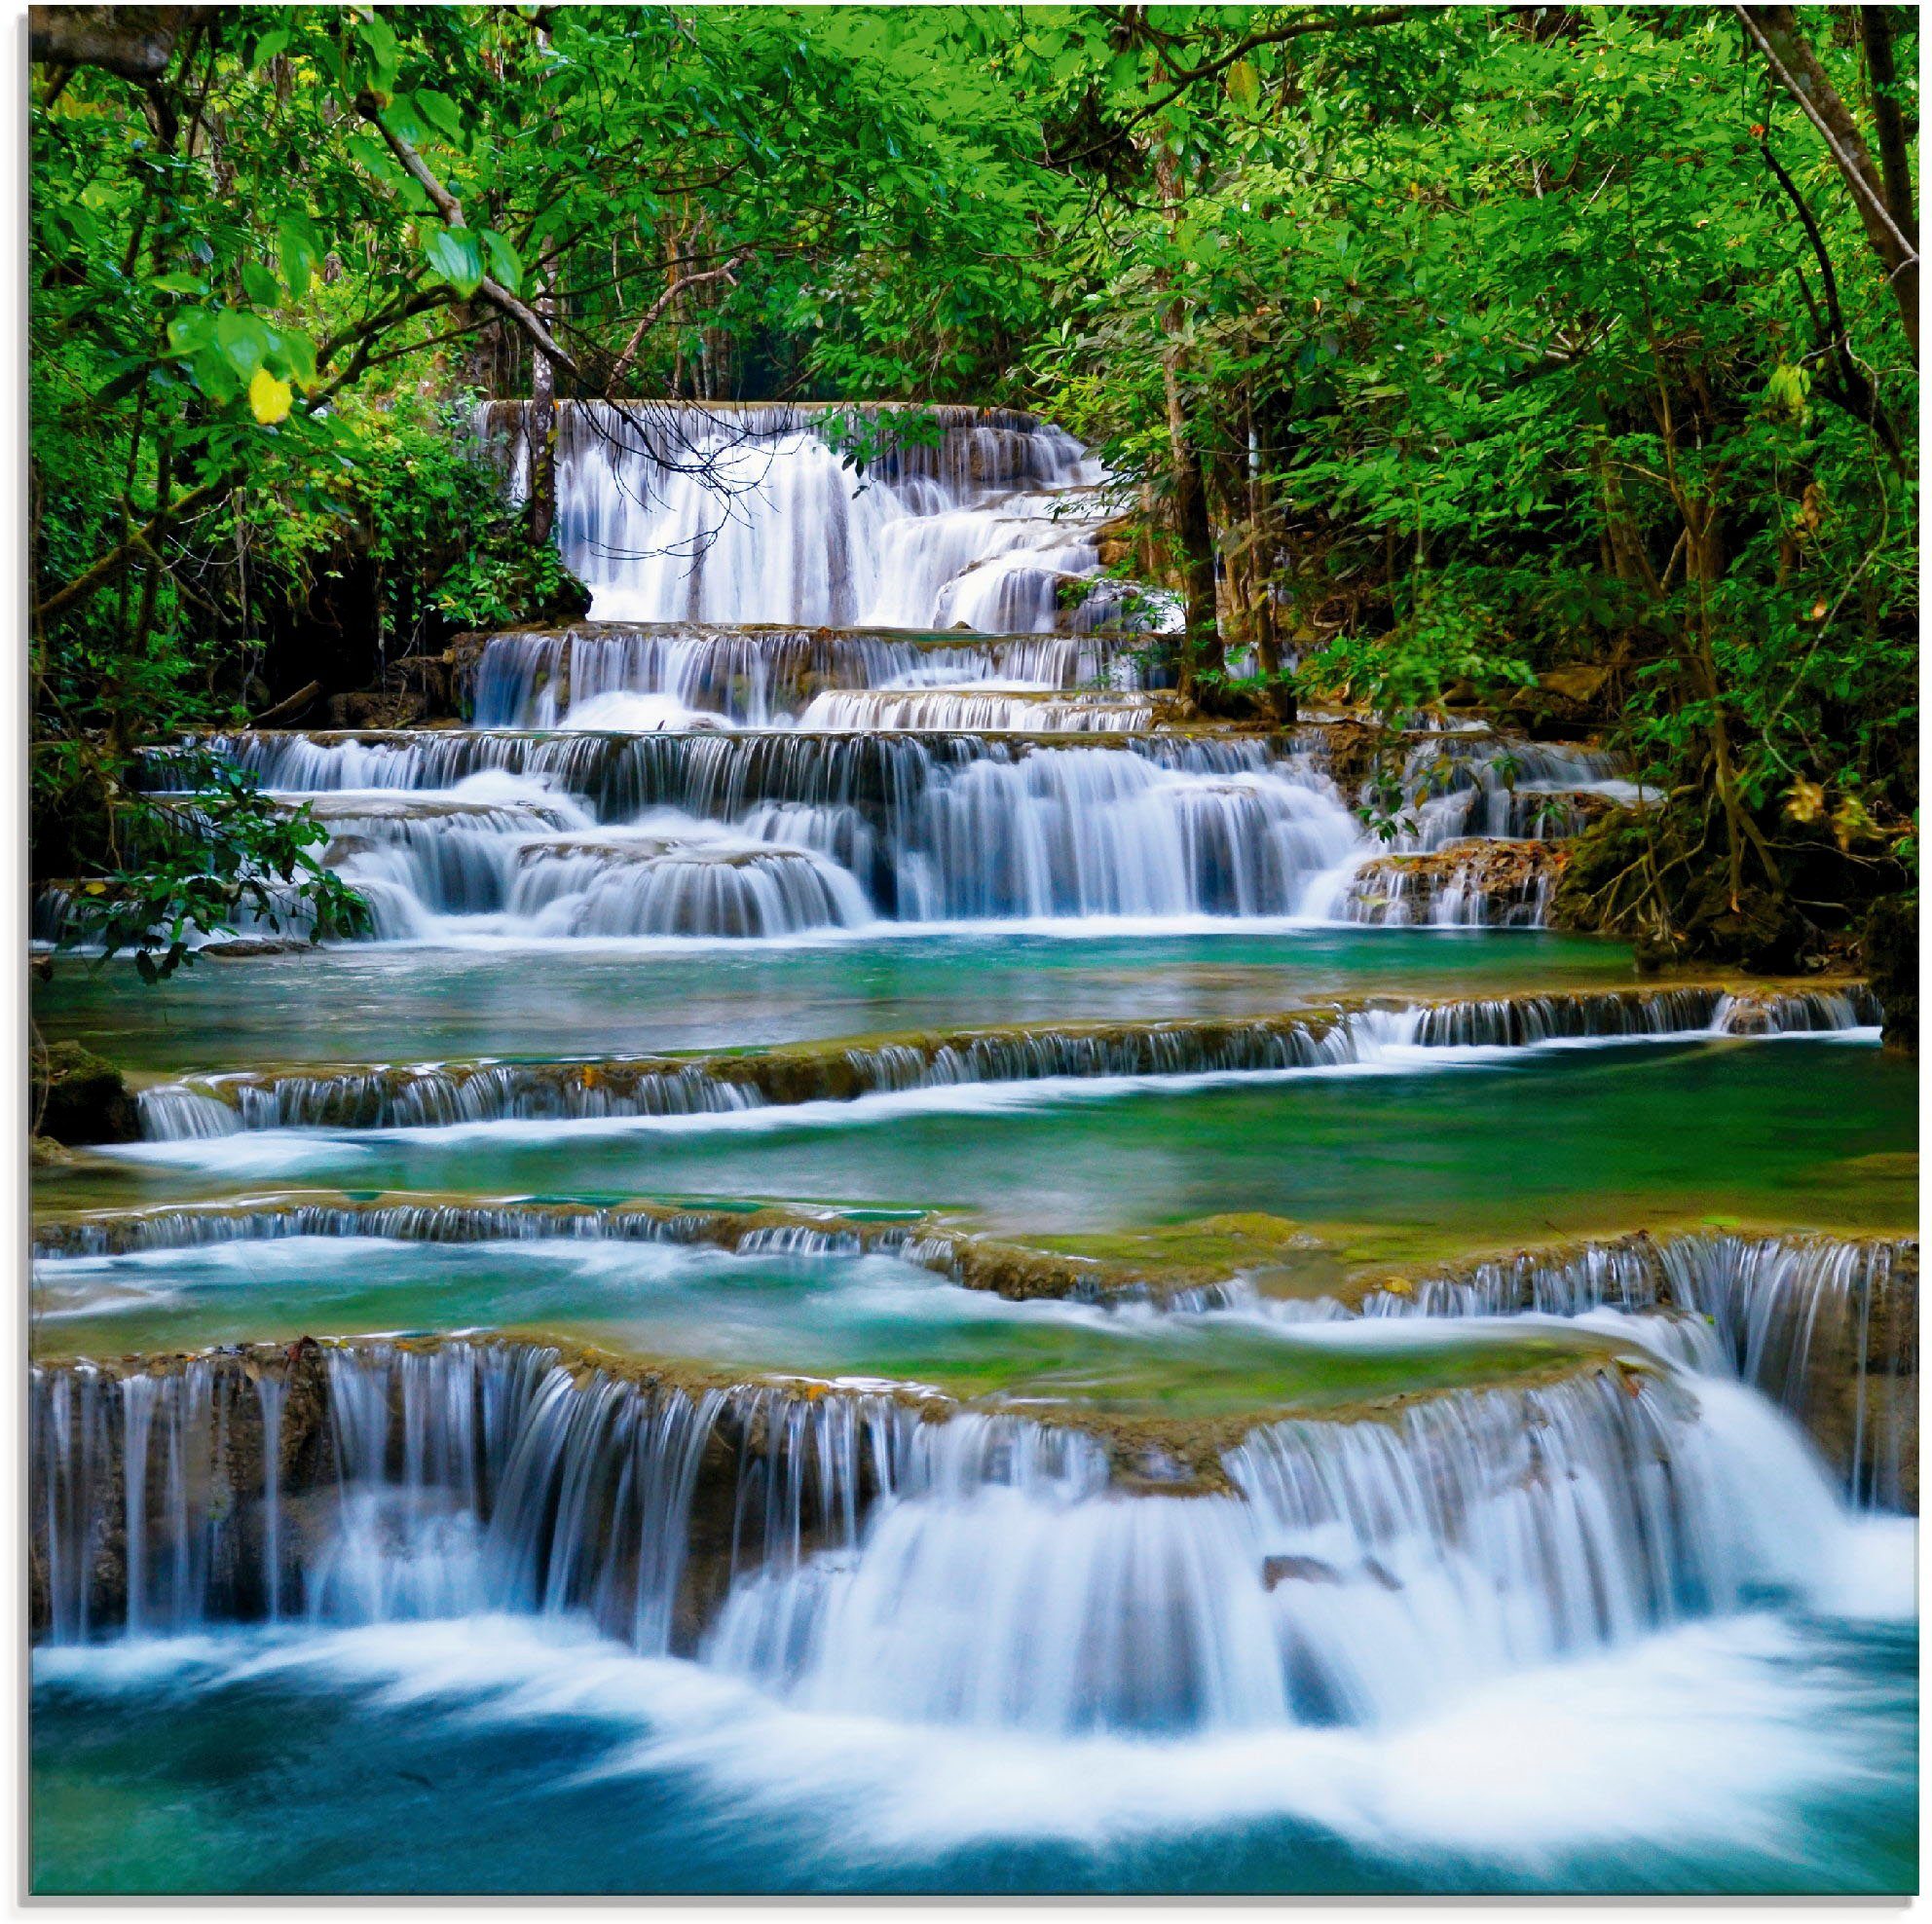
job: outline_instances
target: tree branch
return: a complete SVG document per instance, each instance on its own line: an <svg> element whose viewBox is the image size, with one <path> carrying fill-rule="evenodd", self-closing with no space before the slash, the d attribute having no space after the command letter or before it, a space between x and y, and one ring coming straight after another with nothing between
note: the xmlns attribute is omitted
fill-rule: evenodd
<svg viewBox="0 0 1932 1924"><path fill-rule="evenodd" d="M1391 6L1351 18L1346 10L1306 17L1279 27L1248 34L1223 54L1196 67L1173 74L1175 85L1163 96L1137 110L1100 140L1058 163L1066 166L1119 143L1141 122L1164 111L1197 82L1222 72L1250 52L1265 46L1277 45L1311 33L1383 27L1444 10L1437 5Z"/></svg>
<svg viewBox="0 0 1932 1924"><path fill-rule="evenodd" d="M611 368L605 386L613 393L622 381L651 328L676 297L690 288L722 279L735 286L735 271L750 258L749 249L732 254L722 266L671 281L643 315Z"/></svg>
<svg viewBox="0 0 1932 1924"><path fill-rule="evenodd" d="M1869 239L1884 267L1912 352L1916 355L1918 343L1917 252L1892 216L1861 131L1798 26L1791 7L1751 8L1738 3L1732 7L1752 42L1759 48L1775 77L1819 131L1852 193Z"/></svg>
<svg viewBox="0 0 1932 1924"><path fill-rule="evenodd" d="M468 225L460 203L437 178L412 144L393 131L384 121L374 95L365 92L356 100L357 111L377 130L400 165L423 189L447 228L467 231ZM580 384L589 385L580 366L557 341L537 314L487 274L477 285L483 298L513 321L555 367L561 368Z"/></svg>
<svg viewBox="0 0 1932 1924"><path fill-rule="evenodd" d="M1760 147L1764 158L1799 215L1818 264L1830 328L1820 327L1820 349L1835 355L1840 376L1837 391L1821 387L1819 392L1870 426L1886 450L1896 470L1905 471L1899 440L1872 384L1851 353L1834 269L1821 230L1795 183L1766 142Z"/></svg>

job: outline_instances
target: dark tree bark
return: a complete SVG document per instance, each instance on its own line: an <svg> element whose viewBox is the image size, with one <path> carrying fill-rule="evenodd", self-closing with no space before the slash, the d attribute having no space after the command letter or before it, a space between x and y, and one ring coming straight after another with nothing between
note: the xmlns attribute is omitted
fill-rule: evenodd
<svg viewBox="0 0 1932 1924"><path fill-rule="evenodd" d="M1898 220L1885 183L1849 108L1835 88L1799 26L1794 9L1788 6L1739 7L1735 9L1751 41L1765 56L1773 75L1801 107L1822 136L1848 187L1874 250L1884 268L1913 357L1918 352L1918 270L1914 219Z"/></svg>
<svg viewBox="0 0 1932 1924"><path fill-rule="evenodd" d="M197 14L214 14L224 10L174 6L40 6L29 9L29 52L32 62L55 67L96 66L140 84L155 82L166 72L178 35Z"/></svg>
<svg viewBox="0 0 1932 1924"><path fill-rule="evenodd" d="M1179 665L1179 693L1194 700L1202 673L1219 674L1224 669L1224 650L1216 610L1214 549L1203 463L1190 432L1182 377L1183 352L1180 339L1186 298L1177 292L1164 311L1163 373L1170 449L1170 510L1180 555L1185 619ZM1156 154L1155 168L1162 203L1171 224L1177 216L1180 195L1178 171L1172 156L1162 150Z"/></svg>
<svg viewBox="0 0 1932 1924"><path fill-rule="evenodd" d="M555 444L556 436L556 368L540 348L532 346L532 402L526 420L526 441L530 462L530 532L539 545L550 538L556 508ZM539 282L535 309L546 329L554 324L554 302L547 276Z"/></svg>
<svg viewBox="0 0 1932 1924"><path fill-rule="evenodd" d="M1896 225L1915 249L1917 240L1917 227L1911 173L1911 134L1900 103L1892 20L1889 8L1876 5L1860 7L1860 23L1872 84L1873 109L1886 204Z"/></svg>

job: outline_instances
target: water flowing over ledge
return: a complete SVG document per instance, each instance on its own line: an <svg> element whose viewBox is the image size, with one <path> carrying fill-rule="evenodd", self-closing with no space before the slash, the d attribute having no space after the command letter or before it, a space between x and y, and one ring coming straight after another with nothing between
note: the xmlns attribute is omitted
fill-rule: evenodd
<svg viewBox="0 0 1932 1924"><path fill-rule="evenodd" d="M191 821L202 756L227 758L290 804L306 802L332 835L326 858L369 902L377 940L676 937L771 940L890 923L1291 917L1468 927L1543 925L1566 833L1619 789L1616 758L1583 744L1511 742L1489 734L1391 736L1343 722L1254 734L1173 728L1160 695L990 683L820 689L806 664L828 658L859 671L911 653L971 651L910 641L771 629L745 636L677 630L500 635L481 649L479 701L574 724L560 732L497 728L217 735L147 753L143 779ZM1368 833L1344 793L1376 798L1365 765L1399 750L1407 798L1389 843ZM1051 681L1061 643L1010 639L980 645L981 669L1015 661ZM72 903L56 888L36 902L35 936L55 940ZM758 713L760 726L740 729L684 706L693 699ZM781 698L806 703L776 727L766 714Z"/></svg>
<svg viewBox="0 0 1932 1924"><path fill-rule="evenodd" d="M1601 1369L1534 1388L1456 1391L1371 1421L1265 1424L1227 1454L1225 1494L1180 1498L1109 1494L1106 1450L1092 1437L1012 1416L934 1409L880 1391L682 1385L528 1345L452 1342L428 1348L381 1343L221 1352L126 1373L85 1366L36 1372L33 1388L32 1589L37 1633L59 1643L268 1617L374 1622L496 1610L585 1614L640 1651L689 1653L805 1709L1026 1729L1164 1731L1383 1720L1423 1679L1450 1690L1484 1673L1621 1643L1648 1630L1821 1580L1844 1519L1776 1417L1728 1390Z"/></svg>
<svg viewBox="0 0 1932 1924"><path fill-rule="evenodd" d="M570 1239L709 1244L734 1253L843 1258L884 1254L1013 1301L1053 1298L1115 1307L1145 1304L1183 1315L1227 1314L1300 1321L1359 1315L1374 1318L1553 1317L1596 1321L1605 1311L1641 1318L1641 1340L1682 1369L1740 1381L1760 1391L1810 1435L1855 1507L1915 1512L1918 1248L1913 1239L1687 1231L1489 1258L1460 1270L1370 1280L1335 1298L1263 1299L1240 1273L1218 1281L1026 1247L928 1217L853 1217L791 1204L724 1209L641 1202L616 1205L397 1202L298 1197L88 1217L37 1227L33 1254L42 1263L294 1238L369 1238L421 1242L508 1242Z"/></svg>
<svg viewBox="0 0 1932 1924"><path fill-rule="evenodd" d="M1247 1019L1045 1025L911 1035L866 1043L800 1045L694 1058L659 1057L533 1063L490 1062L377 1066L344 1071L258 1071L194 1078L143 1090L138 1096L143 1137L153 1141L194 1140L250 1129L429 1128L499 1121L550 1121L692 1116L985 1084L1276 1072L1377 1061L1390 1050L1532 1047L1555 1041L1843 1033L1877 1019L1868 989L1852 984L1831 989L1738 991L1701 986L1311 1009Z"/></svg>
<svg viewBox="0 0 1932 1924"><path fill-rule="evenodd" d="M754 728L799 721L820 702L875 691L896 699L917 699L925 688L1069 696L1097 687L1129 693L1140 687L1138 656L1145 644L1082 637L966 637L772 626L752 628L594 623L554 631L509 631L488 637L469 670L470 713L476 729L670 727L705 720ZM954 728L995 725L953 721ZM895 725L875 719L865 726Z"/></svg>
<svg viewBox="0 0 1932 1924"><path fill-rule="evenodd" d="M992 633L1049 632L1077 618L1088 599L1062 590L1098 573L1103 471L1066 432L1022 413L1002 410L776 404L745 406L576 401L556 407L557 542L570 568L593 590L593 613L601 619L972 629ZM497 401L479 410L479 431L504 446L515 491L528 487L528 404ZM862 476L844 462L836 430L861 423L882 445ZM929 442L905 424L921 417L938 432Z"/></svg>
<svg viewBox="0 0 1932 1924"><path fill-rule="evenodd" d="M784 732L532 736L431 731L382 740L246 734L212 743L289 799L312 797L338 836L327 858L371 900L379 937L461 933L464 925L502 935L796 933L875 915L900 921L1287 915L1358 846L1357 826L1323 777L1261 740L1107 733L1043 738L985 735L827 735ZM757 928L648 908L662 893L637 889L639 863L672 857L743 870L749 858L817 872L822 905L770 910ZM571 894L531 895L526 871L562 816L586 863ZM850 881L844 897L830 868Z"/></svg>
<svg viewBox="0 0 1932 1924"><path fill-rule="evenodd" d="M1530 1252L1478 1264L1464 1272L1380 1286L1362 1298L1362 1314L1383 1316L1583 1316L1602 1310L1672 1314L1687 1363L1728 1371L1771 1399L1813 1437L1855 1505L1897 1511L1917 1509L1918 1246L1913 1240L1758 1237L1702 1231L1671 1237L1641 1236L1552 1256Z"/></svg>

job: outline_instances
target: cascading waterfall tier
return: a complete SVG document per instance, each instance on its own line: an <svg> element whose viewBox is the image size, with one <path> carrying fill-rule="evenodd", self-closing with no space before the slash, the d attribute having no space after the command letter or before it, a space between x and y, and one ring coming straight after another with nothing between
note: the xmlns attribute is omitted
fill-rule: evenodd
<svg viewBox="0 0 1932 1924"><path fill-rule="evenodd" d="M1564 851L1554 842L1466 839L1448 843L1430 855L1383 855L1366 862L1347 878L1334 908L1336 919L1388 927L1420 925L1468 928L1534 928L1546 926L1549 906L1563 867Z"/></svg>
<svg viewBox="0 0 1932 1924"><path fill-rule="evenodd" d="M559 631L509 631L489 637L469 669L470 712L477 728L658 728L702 722L760 727L793 722L825 726L910 726L920 722L805 721L817 703L842 695L911 701L930 688L1048 696L1100 688L1124 694L1141 685L1137 644L1069 636L963 637L775 626L729 628L678 624L583 623ZM957 729L998 725L956 719L942 725Z"/></svg>
<svg viewBox="0 0 1932 1924"><path fill-rule="evenodd" d="M1098 496L1105 474L1065 432L1020 412L977 409L577 401L557 406L555 435L559 549L591 591L597 619L968 629L1002 634L1048 632L1123 614L1116 599L1085 590L1100 564L1095 535L1108 513ZM516 488L528 484L528 404L494 402L480 412L479 430L504 449ZM862 475L846 459L854 428L874 445Z"/></svg>
<svg viewBox="0 0 1932 1924"><path fill-rule="evenodd" d="M1627 758L1612 751L1579 743L1536 742L1472 731L1428 735L1407 743L1398 779L1403 800L1390 848L1394 853L1431 853L1467 837L1552 840L1577 834L1608 806L1639 807L1653 796L1630 779ZM1371 782L1364 782L1360 799L1366 804L1378 801Z"/></svg>
<svg viewBox="0 0 1932 1924"><path fill-rule="evenodd" d="M290 801L320 796L349 843L337 856L347 879L370 887L381 934L426 934L433 918L497 913L484 932L517 934L788 933L799 927L851 926L862 898L870 913L904 921L1293 915L1320 877L1348 863L1356 827L1325 779L1265 740L1113 733L1036 739L986 734L810 734L788 730L724 734L539 735L433 731L378 739L250 734L211 743ZM580 863L581 898L566 910L547 898L538 918L507 913L520 856L550 821L575 809L582 826L620 827L685 844L680 861L743 865L745 843L818 859L818 913L670 926L647 910L632 878L596 877ZM449 872L396 858L389 844L468 834L476 805L512 806L518 796L537 821L505 826L487 859L465 851ZM364 793L411 791L386 823L372 801L346 799L350 787ZM861 895L844 894L824 866L844 871ZM802 876L806 863L767 862ZM628 919L611 897L640 904Z"/></svg>
<svg viewBox="0 0 1932 1924"><path fill-rule="evenodd" d="M691 1385L509 1343L302 1344L127 1367L38 1370L32 1383L31 1582L35 1633L50 1642L192 1630L228 1618L370 1622L497 1610L584 1616L643 1652L689 1654L805 1710L1049 1732L1176 1732L1399 1720L1417 1688L1439 1694L1485 1673L1617 1644L1676 1620L1732 1610L1770 1588L1802 1593L1821 1573L1840 1514L1776 1416L1735 1389L1602 1367L1533 1388L1454 1391L1381 1417L1263 1424L1226 1455L1227 1494L1178 1498L1113 1491L1105 1444L1080 1430L874 1391Z"/></svg>
<svg viewBox="0 0 1932 1924"><path fill-rule="evenodd" d="M538 1121L700 1115L991 1083L1280 1072L1374 1059L1391 1048L1529 1047L1561 1040L1843 1032L1874 1016L1869 991L1852 984L1843 989L1738 995L1717 987L1612 990L1563 995L1307 1009L1253 1018L1028 1026L912 1035L865 1044L811 1044L700 1057L633 1057L590 1061L431 1063L323 1071L262 1071L204 1077L143 1090L138 1097L143 1135L150 1140L187 1140L251 1129L427 1128L505 1120Z"/></svg>
<svg viewBox="0 0 1932 1924"><path fill-rule="evenodd" d="M1801 1424L1818 1445L1855 1504L1886 1510L1917 1510L1918 1250L1916 1240L1694 1232L1669 1237L1639 1236L1554 1254L1532 1252L1478 1263L1462 1272L1387 1283L1366 1293L1360 1308L1368 1315L1440 1317L1544 1315L1578 1317L1605 1309L1643 1314L1665 1313L1676 1318L1685 1357L1692 1366L1725 1370L1757 1388Z"/></svg>
<svg viewBox="0 0 1932 1924"><path fill-rule="evenodd" d="M890 921L1297 916L1386 924L1543 926L1563 855L1551 807L1605 806L1616 758L1586 746L1505 742L1488 735L1401 737L1411 804L1387 845L1365 838L1327 771L1353 775L1361 729L1306 725L1275 738L1181 733L1157 724L1159 696L1066 686L1072 671L1131 679L1096 643L1017 638L969 645L797 630L602 629L493 637L477 666L478 701L491 715L568 727L215 736L147 755L143 779L154 792L194 781L203 754L223 755L291 803L310 801L339 844L329 859L371 904L376 937L779 937ZM585 838L564 865L537 844L555 820L622 832ZM36 905L36 935L53 940L71 905L51 895ZM896 678L903 685L851 685L908 657L944 661ZM418 796L417 806L376 807L389 793ZM761 725L724 726L737 710ZM1006 685L1009 669L1040 685Z"/></svg>
<svg viewBox="0 0 1932 1924"><path fill-rule="evenodd" d="M1808 1433L1858 1507L1915 1512L1918 1248L1914 1239L1685 1231L1488 1258L1458 1270L1379 1280L1359 1292L1284 1306L1296 1317L1597 1317L1604 1312L1644 1318L1643 1341L1685 1369L1738 1379L1759 1390ZM299 1238L370 1238L401 1242L486 1243L578 1240L710 1245L733 1252L836 1259L880 1254L938 1273L956 1284L1020 1300L1051 1297L1111 1307L1146 1305L1185 1314L1284 1314L1239 1274L1218 1284L1006 1242L919 1215L853 1217L794 1204L709 1209L670 1203L453 1202L298 1194L244 1202L104 1213L36 1225L32 1254L51 1282L62 1262Z"/></svg>

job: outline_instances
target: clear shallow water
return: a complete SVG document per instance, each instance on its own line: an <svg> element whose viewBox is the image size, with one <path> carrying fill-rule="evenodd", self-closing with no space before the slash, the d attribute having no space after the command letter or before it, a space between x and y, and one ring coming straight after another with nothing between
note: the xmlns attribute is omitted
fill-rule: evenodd
<svg viewBox="0 0 1932 1924"><path fill-rule="evenodd" d="M36 1353L104 1356L316 1336L528 1328L645 1356L676 1359L744 1374L791 1373L919 1383L952 1393L1187 1419L1288 1408L1313 1411L1403 1391L1488 1382L1646 1350L1643 1322L1607 1334L1526 1320L1293 1322L1263 1314L1180 1315L1056 1302L1013 1303L886 1256L742 1256L700 1246L579 1240L441 1244L317 1237L37 1263L34 1298Z"/></svg>
<svg viewBox="0 0 1932 1924"><path fill-rule="evenodd" d="M1345 994L1454 995L1629 985L1625 944L1542 932L1305 929L1262 933L1225 927L1210 933L890 935L799 943L600 944L579 940L528 947L349 946L236 962L203 961L157 992L140 985L130 966L60 959L52 981L35 986L34 1018L48 1041L76 1038L132 1069L154 1072L238 1067L292 1057L314 1062L695 1049L982 1023L1238 1015Z"/></svg>
<svg viewBox="0 0 1932 1924"><path fill-rule="evenodd" d="M1548 1891L1906 1892L1915 1884L1915 1633L1906 1625L1784 1610L1688 1626L1595 1659L1514 1674L1395 1728L1282 1728L1179 1741L1062 1740L799 1714L741 1683L677 1660L640 1658L571 1625L500 1617L338 1630L272 1629L149 1645L41 1651L35 1659L32 1874L36 1891Z"/></svg>
<svg viewBox="0 0 1932 1924"><path fill-rule="evenodd" d="M977 1087L726 1115L600 1123L513 1123L402 1131L254 1131L222 1139L134 1146L90 1167L50 1173L36 1189L42 1208L155 1202L290 1184L491 1196L771 1198L966 1210L992 1227L1027 1234L1092 1234L1251 1210L1286 1217L1332 1238L1351 1258L1367 1262L1706 1219L1833 1229L1910 1229L1916 1221L1915 1075L1866 1042L1795 1039L1646 1043L1512 1052L1431 1051L1424 1067L1368 1066L1180 1083L1066 1083Z"/></svg>

